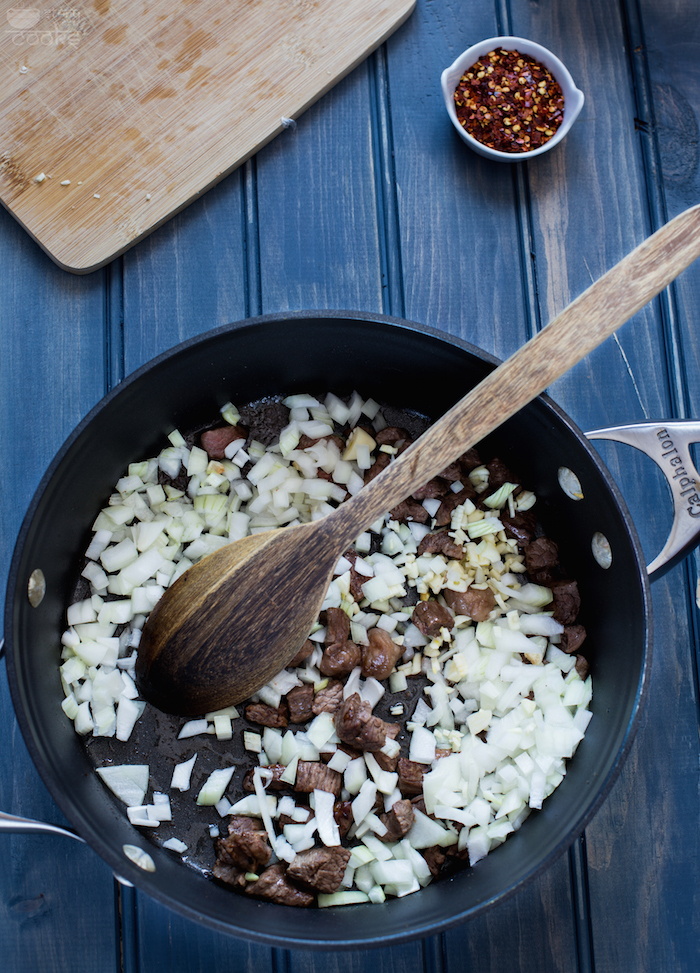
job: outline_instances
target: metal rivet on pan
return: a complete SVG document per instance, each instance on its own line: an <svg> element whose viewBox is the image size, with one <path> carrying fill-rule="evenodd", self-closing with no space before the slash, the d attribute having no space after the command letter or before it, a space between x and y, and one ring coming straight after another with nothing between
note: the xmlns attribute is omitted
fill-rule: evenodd
<svg viewBox="0 0 700 973"><path fill-rule="evenodd" d="M558 469L558 481L561 488L568 497L574 500L583 500L583 494L581 484L575 473L568 468L563 466Z"/></svg>
<svg viewBox="0 0 700 973"><path fill-rule="evenodd" d="M156 866L151 856L145 851L137 846L129 844L123 844L123 851L127 858L128 858L141 869L148 872L155 872Z"/></svg>
<svg viewBox="0 0 700 973"><path fill-rule="evenodd" d="M593 536L591 546L593 555L596 561L602 568L606 569L610 568L612 561L612 552L609 541L602 533L596 532Z"/></svg>
<svg viewBox="0 0 700 973"><path fill-rule="evenodd" d="M43 572L39 569L35 569L31 574L28 582L27 591L28 599L31 606L35 608L39 606L45 595L46 591L46 580Z"/></svg>

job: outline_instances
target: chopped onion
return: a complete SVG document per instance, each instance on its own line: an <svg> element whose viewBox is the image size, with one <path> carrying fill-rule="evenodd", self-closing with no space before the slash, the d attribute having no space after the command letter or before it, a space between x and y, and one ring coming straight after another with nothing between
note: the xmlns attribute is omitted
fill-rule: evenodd
<svg viewBox="0 0 700 973"><path fill-rule="evenodd" d="M197 797L197 804L201 806L211 806L216 804L222 797L234 773L234 767L214 770L207 779L201 789Z"/></svg>
<svg viewBox="0 0 700 973"><path fill-rule="evenodd" d="M181 791L181 793L190 789L191 775L197 756L196 752L190 759L175 766L173 772L170 787Z"/></svg>
<svg viewBox="0 0 700 973"><path fill-rule="evenodd" d="M100 768L96 768L98 774L106 785L128 806L138 806L142 804L148 786L149 772L149 765L130 765L113 765Z"/></svg>

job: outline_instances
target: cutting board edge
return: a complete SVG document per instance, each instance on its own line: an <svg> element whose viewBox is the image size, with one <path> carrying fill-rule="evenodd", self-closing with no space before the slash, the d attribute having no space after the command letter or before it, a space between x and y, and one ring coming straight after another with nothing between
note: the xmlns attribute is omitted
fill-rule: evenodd
<svg viewBox="0 0 700 973"><path fill-rule="evenodd" d="M0 204L18 223L31 238L61 270L80 276L88 275L101 269L113 260L127 252L181 212L241 166L286 129L281 123L249 152L236 160L232 165L218 174L208 183L170 210L167 215L153 223L121 247L116 249L108 248L108 252L100 252L99 246L95 248L95 260L88 265L76 261L73 248L69 246L49 248L0 197ZM415 9L417 0L411 0L396 20L392 22L380 36L341 72L330 79L328 84L314 94L290 116L296 120L314 104L370 56L400 27L406 22Z"/></svg>

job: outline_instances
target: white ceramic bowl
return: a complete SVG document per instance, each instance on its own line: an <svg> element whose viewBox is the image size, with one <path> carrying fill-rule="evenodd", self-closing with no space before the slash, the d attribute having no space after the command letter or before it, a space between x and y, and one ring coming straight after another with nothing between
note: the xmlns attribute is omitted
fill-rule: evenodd
<svg viewBox="0 0 700 973"><path fill-rule="evenodd" d="M508 36L502 36L484 40L472 46L458 57L451 66L444 70L441 77L441 86L448 115L461 138L475 151L485 157L499 161L514 162L523 161L545 153L562 141L580 112L584 102L584 95L576 86L567 68L555 55L537 43L524 38ZM463 74L482 56L497 48L508 50L516 50L520 53L532 57L546 67L561 87L564 98L564 119L554 135L544 144L533 150L525 152L503 152L488 147L470 135L458 120L454 103L454 92Z"/></svg>

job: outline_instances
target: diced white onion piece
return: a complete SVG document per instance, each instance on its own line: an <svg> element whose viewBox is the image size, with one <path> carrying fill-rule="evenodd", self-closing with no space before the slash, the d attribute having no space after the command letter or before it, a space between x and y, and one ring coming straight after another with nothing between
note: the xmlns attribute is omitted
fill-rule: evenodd
<svg viewBox="0 0 700 973"><path fill-rule="evenodd" d="M338 828L333 815L333 810L335 802L334 794L318 789L314 789L314 807L319 837L325 846L335 846L340 845L340 837Z"/></svg>
<svg viewBox="0 0 700 973"><path fill-rule="evenodd" d="M414 808L414 822L406 837L411 846L419 850L436 845L443 847L449 847L457 842L457 834L448 830L440 824L418 810Z"/></svg>
<svg viewBox="0 0 700 973"><path fill-rule="evenodd" d="M322 908L327 907L332 907L356 904L370 901L368 894L358 890L348 890L346 891L339 891L332 893L318 893L317 898L318 906Z"/></svg>
<svg viewBox="0 0 700 973"><path fill-rule="evenodd" d="M347 791L352 795L358 794L367 779L367 771L365 762L362 756L350 760L346 766L344 772L344 785Z"/></svg>
<svg viewBox="0 0 700 973"><path fill-rule="evenodd" d="M142 804L148 786L149 772L149 765L137 765L113 765L100 768L96 768L98 774L106 785L128 806L137 806Z"/></svg>
<svg viewBox="0 0 700 973"><path fill-rule="evenodd" d="M191 781L191 776L193 768L197 758L197 752L190 759L179 764L174 767L173 773L170 785L171 789L176 789L182 792L189 790Z"/></svg>
<svg viewBox="0 0 700 973"><path fill-rule="evenodd" d="M148 810L148 806L129 806L127 809L127 816L131 824L141 827L157 827L160 822L149 815Z"/></svg>
<svg viewBox="0 0 700 973"><path fill-rule="evenodd" d="M433 732L425 727L416 726L412 733L409 748L409 759L416 762L424 764L430 764L435 759L436 741Z"/></svg>
<svg viewBox="0 0 700 973"><path fill-rule="evenodd" d="M73 626L89 622L94 622L97 618L97 614L92 603L90 598L73 604L67 609L67 621L69 626Z"/></svg>
<svg viewBox="0 0 700 973"><path fill-rule="evenodd" d="M340 773L344 772L346 768L353 758L350 755L343 751L338 749L334 753L327 765L331 769Z"/></svg>
<svg viewBox="0 0 700 973"><path fill-rule="evenodd" d="M84 701L78 706L78 710L74 719L74 724L76 732L80 735L85 735L94 731L94 725L90 711L90 706L88 701Z"/></svg>
<svg viewBox="0 0 700 973"><path fill-rule="evenodd" d="M230 716L226 715L216 715L213 721L215 734L218 740L228 740L232 739L232 721Z"/></svg>
<svg viewBox="0 0 700 973"><path fill-rule="evenodd" d="M126 538L119 543L113 546L106 548L99 557L105 571L111 573L121 570L138 558L138 551L133 541L129 538Z"/></svg>
<svg viewBox="0 0 700 973"><path fill-rule="evenodd" d="M255 790L255 794L257 798L263 823L272 847L275 848L276 842L276 835L272 821L271 815L268 808L266 798L267 796L264 787L262 777L262 771L260 767L255 767L253 774L253 781Z"/></svg>
<svg viewBox="0 0 700 973"><path fill-rule="evenodd" d="M183 725L178 735L178 739L183 739L208 732L208 721L205 719L198 719L189 721Z"/></svg>
<svg viewBox="0 0 700 973"><path fill-rule="evenodd" d="M172 814L170 800L167 794L154 792L153 797L153 804L149 806L149 816L159 821L172 821Z"/></svg>
<svg viewBox="0 0 700 973"><path fill-rule="evenodd" d="M398 773L387 771L382 769L373 755L369 752L365 752L364 757L365 761L379 792L386 795L393 793L398 781Z"/></svg>
<svg viewBox="0 0 700 973"><path fill-rule="evenodd" d="M357 795L350 805L355 823L359 824L373 808L376 798L377 790L377 786L375 782L366 778L361 786Z"/></svg>
<svg viewBox="0 0 700 973"><path fill-rule="evenodd" d="M197 797L197 804L201 806L214 806L223 796L224 792L229 784L234 772L234 767L222 768L213 771L207 779L201 789Z"/></svg>
<svg viewBox="0 0 700 973"><path fill-rule="evenodd" d="M334 718L332 714L324 711L318 714L309 725L306 732L309 740L320 750L331 738L335 732Z"/></svg>
<svg viewBox="0 0 700 973"><path fill-rule="evenodd" d="M124 742L128 740L137 721L143 712L145 706L145 702L132 699L126 696L122 695L117 704L116 717L116 738Z"/></svg>
<svg viewBox="0 0 700 973"><path fill-rule="evenodd" d="M184 853L188 847L182 840L172 837L162 843L162 847L180 853Z"/></svg>

